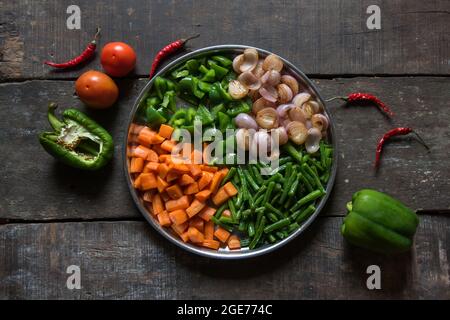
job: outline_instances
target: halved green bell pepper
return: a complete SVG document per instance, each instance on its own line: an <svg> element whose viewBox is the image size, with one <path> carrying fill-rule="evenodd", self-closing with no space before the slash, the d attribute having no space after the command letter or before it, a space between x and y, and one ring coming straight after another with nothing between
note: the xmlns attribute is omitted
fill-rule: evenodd
<svg viewBox="0 0 450 320"><path fill-rule="evenodd" d="M349 212L345 218L342 225L341 230L342 235L352 244L374 251L384 253L397 253L409 250L413 242L413 238L419 222L418 216L414 212L399 201L386 194L374 190L364 189L355 193L352 198L352 202L347 205Z"/></svg>
<svg viewBox="0 0 450 320"><path fill-rule="evenodd" d="M114 146L113 140L110 134L96 122L80 111L75 109L66 109L63 113L63 120L56 119L54 112L57 107L56 103L51 103L48 108L48 120L55 132L44 132L39 135L39 142L47 152L57 159L66 164L73 167L86 170L96 170L106 165L113 156Z"/></svg>

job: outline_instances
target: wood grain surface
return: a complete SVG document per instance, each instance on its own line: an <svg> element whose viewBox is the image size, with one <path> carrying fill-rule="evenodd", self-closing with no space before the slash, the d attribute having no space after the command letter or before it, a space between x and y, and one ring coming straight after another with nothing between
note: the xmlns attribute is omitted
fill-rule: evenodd
<svg viewBox="0 0 450 320"><path fill-rule="evenodd" d="M66 9L73 1L38 1L1 1L0 18L3 22L0 31L0 77L9 79L58 78L76 77L80 70L72 72L52 72L49 67L42 64L43 60L63 61L79 54L91 39L97 25L102 28L101 44L112 41L124 41L136 48L138 57L137 75L147 75L155 53L166 44L176 39L200 32L201 36L190 44L192 49L218 44L243 44L260 47L278 53L300 67L307 73L321 75L356 74L433 74L448 75L450 71L450 35L448 31L450 6L448 0L423 1L415 0L382 1L362 0L277 1L241 0L153 1L138 0L130 1L94 1L80 0L76 2L81 10L81 30L68 30L66 26ZM367 7L374 4L381 6L381 30L367 30L366 21L369 16L366 12ZM99 68L99 58L96 62L82 69Z"/></svg>
<svg viewBox="0 0 450 320"><path fill-rule="evenodd" d="M448 266L450 233L450 223L448 219L443 222L436 217L424 217L421 222L416 239L416 243L411 253L391 258L371 254L347 245L339 234L341 218L319 218L306 234L273 254L245 261L212 260L191 255L174 246L158 235L144 222L100 222L17 224L0 226L0 256L5 257L0 273L0 298L69 299L74 298L93 299L97 298L150 299L339 299L358 298L397 299L401 298L426 299L450 299ZM368 290L366 286L367 266L377 264L382 271L381 290ZM81 270L81 290L68 290L66 286L67 277L66 270L69 265L78 265Z"/></svg>
<svg viewBox="0 0 450 320"><path fill-rule="evenodd" d="M196 0L76 1L82 10L81 30L66 30L66 9L73 1L0 1L0 195L0 299L174 299L178 298L243 299L450 299L450 170L450 40L450 1L387 0L249 1ZM337 101L328 104L338 139L339 166L335 187L327 206L305 234L275 253L247 261L219 261L196 257L179 249L164 239L146 223L134 205L126 185L121 156L124 134L130 111L138 94L145 84L152 57L161 47L172 40L199 32L202 36L189 44L190 49L229 43L253 45L278 53L310 75L324 98L356 91L367 91L378 95L395 110L396 117L389 121L374 107L344 107ZM354 192L367 187L387 192L421 212L421 221L412 252L395 258L376 255L348 246L339 233L346 203ZM46 116L47 104L51 101L58 102L61 108L74 107L86 112L112 133L116 143L114 161L99 172L87 173L64 166L45 153L38 143L37 135L49 127ZM43 60L63 61L79 54L90 40L97 26L103 27L100 46L111 41L125 41L137 50L138 62L135 72L125 79L116 80L120 88L120 100L111 110L97 111L87 110L74 94L74 80L86 69L101 69L98 54L90 64L67 72L52 71L42 64ZM406 137L395 139L385 147L381 168L376 175L373 169L376 143L384 132L396 126L411 126L422 135L431 148L429 153L413 138ZM379 264L382 272L382 290L369 291L366 287L366 267ZM81 266L82 290L68 290L66 268L72 264ZM381 7L381 30L367 30L367 7L373 3Z"/></svg>

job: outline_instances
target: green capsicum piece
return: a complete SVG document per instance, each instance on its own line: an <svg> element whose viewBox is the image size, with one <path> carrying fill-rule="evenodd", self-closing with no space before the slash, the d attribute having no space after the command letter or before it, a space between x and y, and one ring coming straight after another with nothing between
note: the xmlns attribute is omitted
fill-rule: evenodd
<svg viewBox="0 0 450 320"><path fill-rule="evenodd" d="M113 139L108 132L93 120L79 110L73 109L66 109L63 113L63 120L61 121L53 114L58 105L52 102L48 108L48 119L54 131L52 132L44 132L39 135L39 142L47 152L57 159L66 164L73 167L86 170L97 170L107 164L112 157L114 149Z"/></svg>
<svg viewBox="0 0 450 320"><path fill-rule="evenodd" d="M218 80L220 80L228 73L228 69L225 68L220 66L213 60L208 60L207 63L209 67L215 71L217 81Z"/></svg>
<svg viewBox="0 0 450 320"><path fill-rule="evenodd" d="M156 127L163 123L167 123L167 119L164 114L162 109L157 109L152 106L148 106L146 110L146 121L148 125L152 127Z"/></svg>
<svg viewBox="0 0 450 320"><path fill-rule="evenodd" d="M232 65L232 60L224 56L218 55L217 56L213 56L212 59L213 60L217 62L223 66L223 67L228 68Z"/></svg>
<svg viewBox="0 0 450 320"><path fill-rule="evenodd" d="M221 129L222 133L225 133L226 129L231 127L229 125L231 124L232 120L227 114L222 112L219 112L217 113L218 125L220 131Z"/></svg>
<svg viewBox="0 0 450 320"><path fill-rule="evenodd" d="M241 113L249 113L251 110L251 105L244 101L239 101L234 103L233 103L232 107L227 110L226 112L229 116L234 117Z"/></svg>
<svg viewBox="0 0 450 320"><path fill-rule="evenodd" d="M161 106L163 108L167 108L169 109L173 112L175 112L176 108L176 96L175 91L170 90L170 91L165 92Z"/></svg>
<svg viewBox="0 0 450 320"><path fill-rule="evenodd" d="M184 93L186 94L190 94L200 99L204 97L205 93L198 88L199 79L195 77L191 76L189 76L180 80L179 85L179 90Z"/></svg>
<svg viewBox="0 0 450 320"><path fill-rule="evenodd" d="M167 91L167 81L163 78L159 76L155 78L154 85L155 92L158 97L158 98L162 100L165 92Z"/></svg>
<svg viewBox="0 0 450 320"><path fill-rule="evenodd" d="M197 109L195 117L195 119L198 119L202 124L204 126L211 124L214 122L214 118L211 113L204 105L200 105Z"/></svg>
<svg viewBox="0 0 450 320"><path fill-rule="evenodd" d="M201 81L208 82L214 82L216 75L215 71L212 69L210 69L201 79Z"/></svg>
<svg viewBox="0 0 450 320"><path fill-rule="evenodd" d="M341 230L342 235L352 244L377 252L390 254L403 252L409 250L413 242L413 238L419 222L418 217L414 212L399 201L386 194L374 190L364 189L355 193L352 198L352 202L347 205L349 212L345 218L342 225Z"/></svg>

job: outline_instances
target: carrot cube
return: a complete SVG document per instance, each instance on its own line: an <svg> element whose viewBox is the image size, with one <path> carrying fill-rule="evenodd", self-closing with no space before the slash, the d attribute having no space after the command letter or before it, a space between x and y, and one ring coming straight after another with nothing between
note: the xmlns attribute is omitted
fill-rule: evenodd
<svg viewBox="0 0 450 320"><path fill-rule="evenodd" d="M204 235L197 229L193 227L189 227L188 230L188 236L190 241L194 243L200 244L203 243L204 239Z"/></svg>
<svg viewBox="0 0 450 320"><path fill-rule="evenodd" d="M188 195L195 194L199 192L198 184L199 183L195 182L189 185L184 189L184 193Z"/></svg>
<svg viewBox="0 0 450 320"><path fill-rule="evenodd" d="M179 185L175 184L171 186L166 188L166 191L170 198L173 199L177 199L183 196L183 193Z"/></svg>
<svg viewBox="0 0 450 320"><path fill-rule="evenodd" d="M214 233L214 236L218 239L223 243L226 243L230 235L230 232L220 227L218 227Z"/></svg>
<svg viewBox="0 0 450 320"><path fill-rule="evenodd" d="M182 224L188 220L188 215L187 215L185 210L180 209L178 210L177 210L170 212L169 213L170 220L175 224L178 225Z"/></svg>
<svg viewBox="0 0 450 320"><path fill-rule="evenodd" d="M216 209L213 208L208 206L205 206L198 214L199 217L206 221L210 221L211 217L216 213Z"/></svg>
<svg viewBox="0 0 450 320"><path fill-rule="evenodd" d="M217 206L221 205L223 203L228 200L230 196L227 194L224 188L220 188L218 191L212 198L213 203Z"/></svg>
<svg viewBox="0 0 450 320"><path fill-rule="evenodd" d="M218 250L220 246L220 242L217 241L212 239L204 239L202 246L215 250Z"/></svg>
<svg viewBox="0 0 450 320"><path fill-rule="evenodd" d="M223 187L226 193L231 197L235 196L238 192L238 191L235 187L232 182L227 182Z"/></svg>
<svg viewBox="0 0 450 320"><path fill-rule="evenodd" d="M205 207L205 203L203 202L201 202L196 199L192 203L186 210L186 212L190 218L194 216L198 213Z"/></svg>
<svg viewBox="0 0 450 320"><path fill-rule="evenodd" d="M205 202L210 196L211 195L211 191L206 189L206 190L201 191L195 194L195 198L197 199L201 202Z"/></svg>
<svg viewBox="0 0 450 320"><path fill-rule="evenodd" d="M137 173L142 172L142 171L144 167L144 160L143 158L139 158L135 157L131 159L130 166L130 173Z"/></svg>
<svg viewBox="0 0 450 320"><path fill-rule="evenodd" d="M174 130L175 129L170 126L165 124L161 124L160 129L159 127L159 132L158 132L160 136L164 137L166 139L170 139L172 134Z"/></svg>
<svg viewBox="0 0 450 320"><path fill-rule="evenodd" d="M164 211L159 214L158 215L157 217L160 224L162 226L167 227L165 226L170 226L172 223L170 219L169 214L168 215L167 211Z"/></svg>

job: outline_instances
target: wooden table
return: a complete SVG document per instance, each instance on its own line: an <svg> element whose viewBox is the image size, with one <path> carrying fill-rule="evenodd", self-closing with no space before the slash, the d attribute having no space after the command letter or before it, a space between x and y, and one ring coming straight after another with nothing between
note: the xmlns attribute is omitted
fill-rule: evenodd
<svg viewBox="0 0 450 320"><path fill-rule="evenodd" d="M79 299L140 298L152 299L197 298L227 299L242 298L270 299L429 298L450 299L450 222L449 218L450 168L450 2L445 0L353 1L261 1L257 0L203 1L19 1L0 1L0 164L0 299L33 298ZM189 43L193 49L211 45L232 43L252 45L278 53L300 67L314 80L324 97L359 91L376 93L396 111L396 117L389 122L375 108L341 107L338 102L328 104L336 127L339 150L339 169L334 191L326 208L305 234L276 253L248 261L215 261L188 254L166 241L147 224L135 207L127 189L122 168L121 150L127 118L139 91L144 86L152 58L160 47L172 40L199 32L201 37ZM409 254L392 258L372 254L346 245L339 232L346 203L354 192L365 186L388 192L419 211L421 218L414 247ZM108 129L116 141L114 161L103 170L95 173L80 172L60 164L43 151L37 140L38 133L47 128L46 112L48 101L56 101L62 108L75 107L85 111ZM61 61L76 55L84 49L98 24L102 27L102 43L124 40L136 49L139 61L134 75L118 81L121 92L120 100L113 109L96 112L87 110L74 94L74 81L84 70L101 68L98 57L85 67L67 72L53 72L41 63L45 59ZM382 132L399 125L413 126L431 146L430 154L413 139L400 139L386 147L382 169L375 175L373 170L374 148ZM66 268L76 264L81 267L82 290L68 290ZM368 30L366 8L373 3L381 7L381 30ZM81 9L81 30L68 30L66 8L77 3ZM380 265L382 290L367 290L368 265Z"/></svg>

